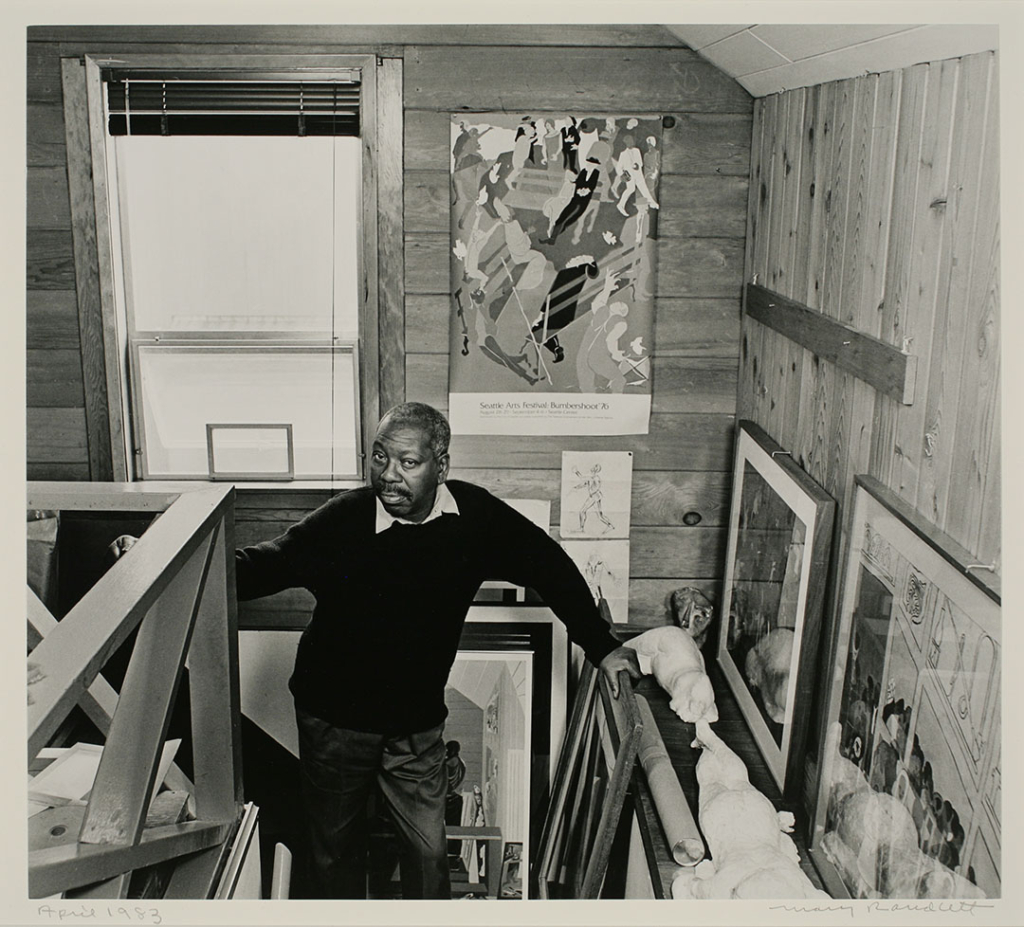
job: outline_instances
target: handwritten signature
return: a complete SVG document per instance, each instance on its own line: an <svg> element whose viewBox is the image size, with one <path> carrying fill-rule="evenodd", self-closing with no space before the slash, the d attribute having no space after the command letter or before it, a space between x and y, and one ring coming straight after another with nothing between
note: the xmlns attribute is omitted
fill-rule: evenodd
<svg viewBox="0 0 1024 927"><path fill-rule="evenodd" d="M994 908L994 904L966 900L962 901L910 901L906 902L884 901L871 901L860 907L850 904L790 905L771 905L768 910L779 910L791 913L848 913L852 918L858 912L870 915L878 913L913 912L948 914L966 914L973 915L977 910Z"/></svg>

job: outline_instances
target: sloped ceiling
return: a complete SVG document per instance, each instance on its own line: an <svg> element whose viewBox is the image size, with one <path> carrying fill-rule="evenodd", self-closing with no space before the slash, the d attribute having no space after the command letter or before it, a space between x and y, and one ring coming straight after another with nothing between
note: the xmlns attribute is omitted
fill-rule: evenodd
<svg viewBox="0 0 1024 927"><path fill-rule="evenodd" d="M704 57L734 78L756 98L785 90L875 72L897 69L921 62L955 57L998 48L998 26L960 23L939 25L847 24L790 24L666 25L667 29Z"/></svg>

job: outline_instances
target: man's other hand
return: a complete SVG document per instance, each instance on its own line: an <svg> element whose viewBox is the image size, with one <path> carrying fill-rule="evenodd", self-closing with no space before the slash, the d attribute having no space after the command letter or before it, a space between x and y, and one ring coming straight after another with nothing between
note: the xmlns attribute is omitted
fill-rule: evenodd
<svg viewBox="0 0 1024 927"><path fill-rule="evenodd" d="M609 652L599 665L599 669L604 673L614 698L618 698L619 692L619 673L624 670L628 672L634 682L642 678L642 674L636 653L632 648L621 646Z"/></svg>

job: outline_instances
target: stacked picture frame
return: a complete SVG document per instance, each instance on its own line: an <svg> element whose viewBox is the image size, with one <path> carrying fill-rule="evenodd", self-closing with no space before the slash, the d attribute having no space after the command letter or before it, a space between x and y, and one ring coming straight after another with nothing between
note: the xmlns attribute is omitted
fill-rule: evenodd
<svg viewBox="0 0 1024 927"><path fill-rule="evenodd" d="M836 502L769 436L753 422L740 421L737 436L724 585L721 603L717 660L780 792L796 798L802 785L802 760L813 698L818 647L824 607Z"/></svg>
<svg viewBox="0 0 1024 927"><path fill-rule="evenodd" d="M993 898L1001 895L1001 596L992 567L973 563L969 553L875 479L859 475L855 485L842 590L830 648L832 662L826 684L811 855L833 897L874 898Z"/></svg>

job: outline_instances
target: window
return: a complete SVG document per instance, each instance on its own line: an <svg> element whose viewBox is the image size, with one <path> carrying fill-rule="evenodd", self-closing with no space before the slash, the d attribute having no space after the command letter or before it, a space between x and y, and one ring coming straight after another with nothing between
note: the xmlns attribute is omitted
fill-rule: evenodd
<svg viewBox="0 0 1024 927"><path fill-rule="evenodd" d="M110 299L104 299L104 317L116 322L124 461L128 479L214 479L225 471L214 459L230 453L230 478L264 478L271 470L298 479L360 479L363 473L361 427L377 413L376 224L376 189L366 128L373 132L373 68L365 66L265 71L177 67L166 69L97 62L102 98L102 140L110 237ZM282 434L288 434L288 467L282 467ZM90 122L95 159L97 134L95 115ZM107 401L115 398L108 370Z"/></svg>

